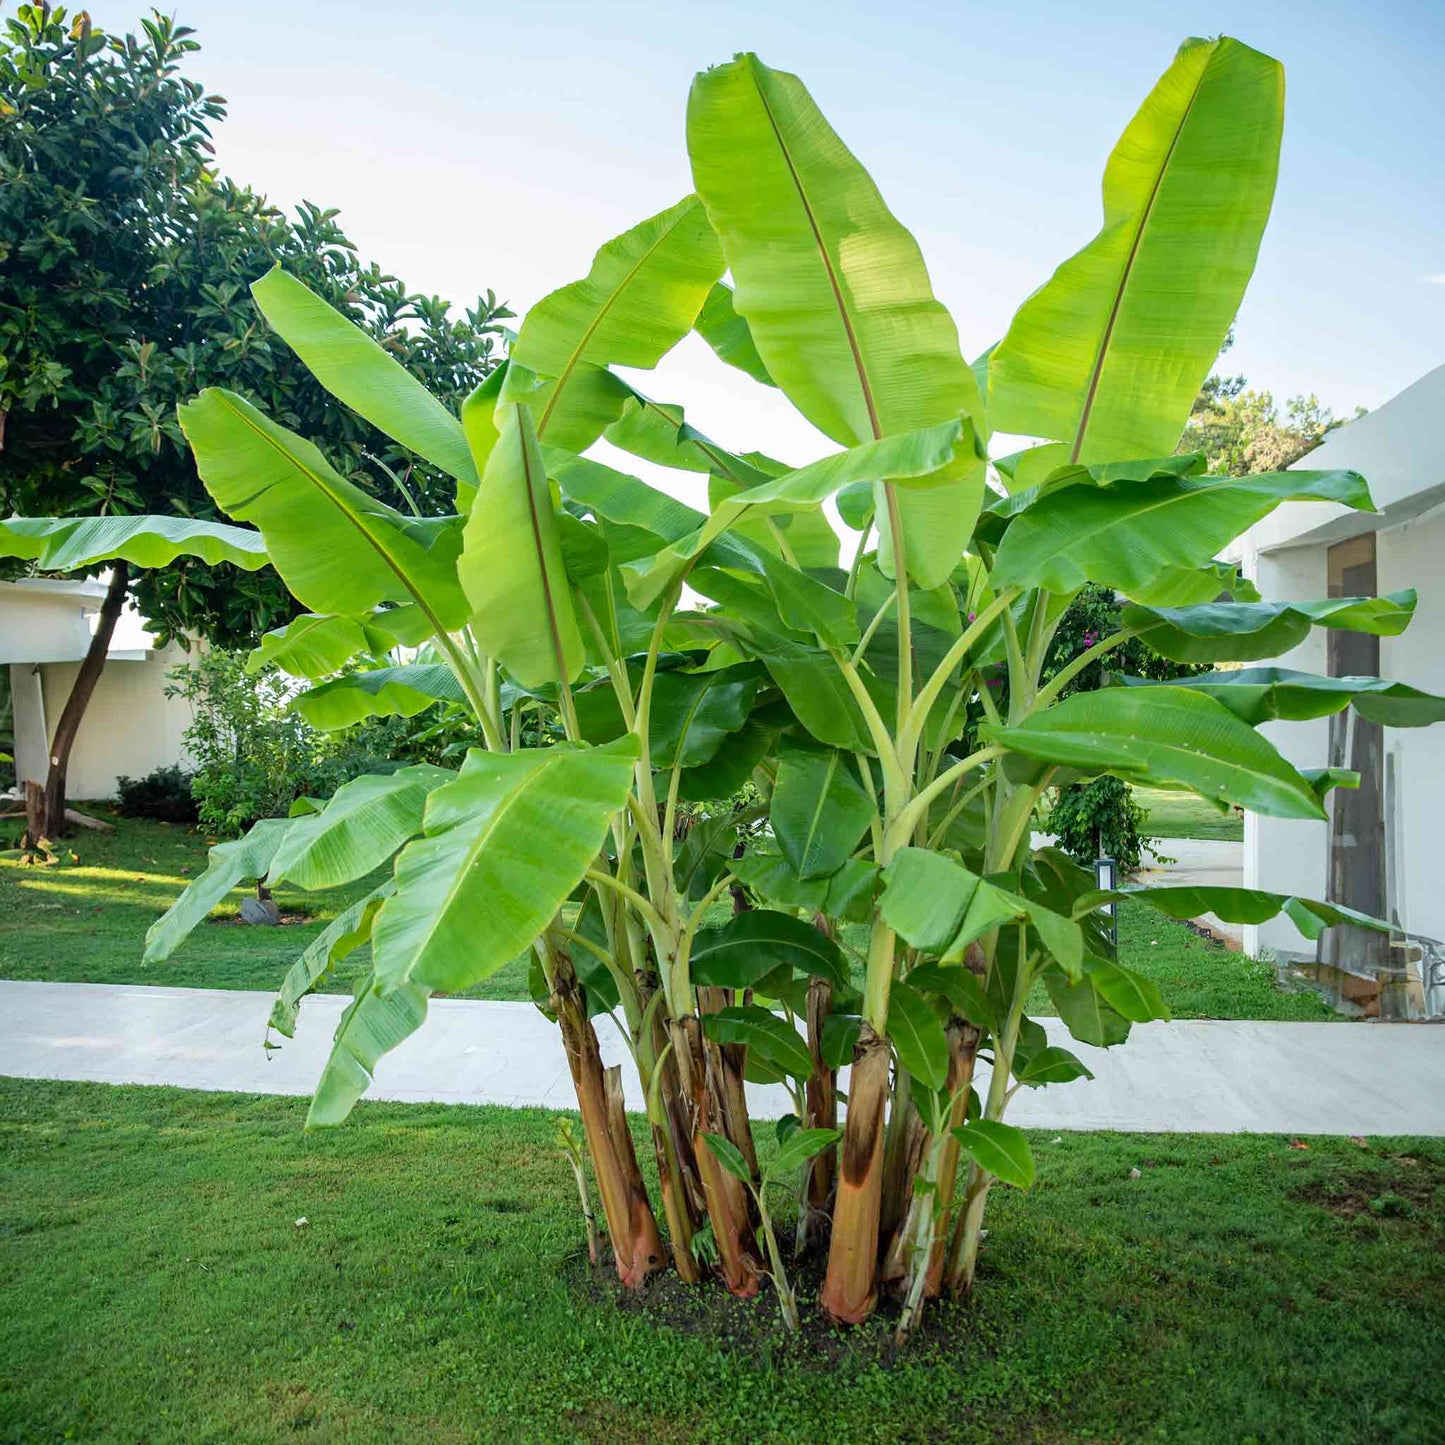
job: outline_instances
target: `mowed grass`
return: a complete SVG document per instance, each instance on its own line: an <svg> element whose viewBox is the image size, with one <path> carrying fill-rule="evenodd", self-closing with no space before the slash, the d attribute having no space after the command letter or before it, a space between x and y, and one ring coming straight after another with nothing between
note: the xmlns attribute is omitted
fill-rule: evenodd
<svg viewBox="0 0 1445 1445"><path fill-rule="evenodd" d="M1125 901L1119 908L1119 961L1154 981L1174 1018L1343 1021L1318 991L1306 985L1282 985L1271 965L1232 950L1141 904ZM1041 983L1032 992L1027 1009L1032 1016L1053 1015L1056 1011Z"/></svg>
<svg viewBox="0 0 1445 1445"><path fill-rule="evenodd" d="M0 857L0 978L275 990L292 961L327 923L377 881L368 880L334 892L311 894L283 885L275 896L283 912L308 914L310 922L273 928L204 922L169 960L152 966L142 962L145 931L191 879L205 869L206 836L185 828L106 815L117 825L114 835L84 833L72 841L80 865L62 868L22 866L15 857ZM1175 1016L1234 1019L1337 1019L1313 989L1281 989L1270 966L1234 953L1141 905L1125 903L1120 911L1120 959L1155 980ZM525 958L516 960L461 996L516 1001L529 999ZM347 993L370 966L370 949L362 948L341 964L323 988ZM250 889L237 889L216 917L232 917ZM1053 1008L1041 986L1030 1003L1032 1013L1051 1014ZM846 931L850 942L865 949L867 931L854 927ZM719 922L729 915L723 904L717 908Z"/></svg>
<svg viewBox="0 0 1445 1445"><path fill-rule="evenodd" d="M1140 831L1161 840L1180 839L1220 840L1239 842L1243 840L1243 819L1232 810L1222 815L1211 805L1191 792L1134 787L1134 798L1146 815Z"/></svg>
<svg viewBox="0 0 1445 1445"><path fill-rule="evenodd" d="M629 1442L972 1442L1075 1441L1423 1442L1440 1439L1436 1364L1445 1315L1445 1145L1433 1140L1311 1140L1307 1151L1275 1137L1034 1136L1041 1181L1029 1195L997 1190L973 1304L939 1310L937 1326L890 1370L867 1331L826 1361L785 1349L743 1352L575 1292L567 1282L582 1237L571 1177L551 1147L552 1118L534 1111L363 1103L341 1131L304 1136L303 1101L0 1079L0 1159L5 1181L0 1260L0 1439L177 1442L370 1441Z"/></svg>
<svg viewBox="0 0 1445 1445"><path fill-rule="evenodd" d="M121 818L104 804L83 804L86 811L115 825L114 833L83 832L67 841L80 860L75 866L24 866L14 854L0 857L0 978L234 989L275 990L296 957L327 924L380 881L383 873L345 888L314 894L283 884L274 897L283 914L306 914L309 921L274 927L240 925L232 921L251 887L239 888L166 962L143 964L145 931L205 869L209 842L205 834L189 827ZM508 999L528 999L525 961L518 961L494 976L485 988L466 995ZM324 988L346 994L370 966L370 949L364 947L339 966Z"/></svg>

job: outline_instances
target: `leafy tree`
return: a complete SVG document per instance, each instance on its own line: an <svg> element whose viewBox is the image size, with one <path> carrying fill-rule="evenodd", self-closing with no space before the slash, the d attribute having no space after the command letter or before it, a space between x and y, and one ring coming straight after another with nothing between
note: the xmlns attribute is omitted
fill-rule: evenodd
<svg viewBox="0 0 1445 1445"><path fill-rule="evenodd" d="M0 486L0 515L130 514L161 510L196 519L216 516L175 418L176 404L207 385L224 383L315 438L338 470L376 496L431 514L450 506L450 490L435 467L335 403L288 348L278 345L249 298L248 284L274 266L284 266L374 338L444 398L458 399L491 369L504 309L490 292L456 320L443 300L414 294L373 264L363 265L331 212L306 203L289 219L253 192L216 176L208 161L212 127L225 116L224 101L181 72L198 47L189 29L154 11L136 35L112 36L45 3L21 6L0 39ZM132 596L161 639L196 633L221 646L247 645L296 610L275 572L206 565L183 555L134 570L117 562L93 647L56 728L41 827L51 837L63 832L65 764L127 595ZM62 566L66 555L35 550L36 567Z"/></svg>
<svg viewBox="0 0 1445 1445"><path fill-rule="evenodd" d="M370 940L373 971L340 1022L308 1116L313 1128L343 1121L387 1052L424 1025L430 997L472 986L530 948L535 998L561 1030L619 1280L631 1289L670 1264L691 1285L711 1272L743 1299L772 1279L790 1329L801 1321L765 1191L785 1171L827 1242L820 1306L836 1322L858 1324L892 1291L905 1340L931 1295L972 1291L990 1190L1035 1182L1028 1137L1003 1117L1016 1090L1070 1082L1088 1070L1025 1012L1041 983L1075 1039L1110 1046L1166 1011L1156 987L1109 955L1091 872L1032 840L1042 797L1069 777L1162 783L1281 816L1324 821L1323 795L1347 777L1296 771L1255 725L1345 709L1406 726L1445 718L1445 701L1399 683L1245 669L1063 694L1093 663L1137 638L1176 661L1244 661L1315 625L1388 633L1408 623L1414 597L1220 604L1219 548L1282 502L1307 498L1369 508L1368 485L1351 471L1205 477L1199 458L1171 455L1248 279L1272 196L1284 92L1277 62L1224 37L1185 43L1109 162L1102 230L1025 302L977 382L913 242L797 79L744 54L695 78L686 125L695 193L603 245L588 276L545 297L525 317L505 371L477 388L456 417L297 281L270 275L252 289L268 320L345 405L422 449L455 477L458 513L419 523L319 465L311 443L228 390L208 387L179 414L208 492L240 526L209 523L175 542L183 549L263 547L308 614L266 639L261 652L314 683L302 703L335 718L421 712L431 698L462 702L482 735L456 771L422 763L346 783L319 812L266 820L226 845L147 936L147 960L162 961L239 880L344 887L392 861L391 874L311 944L283 980L272 1023L289 1037L302 999L340 958ZM776 387L840 447L801 469L726 451L612 369L653 367L695 328L725 361ZM1283 912L1313 934L1358 914L1324 903L1241 888L1130 889L1161 912L1258 921ZM618 1070L605 1068L592 1016L606 1010L627 1030L657 1165L659 1212L638 1165ZM1117 629L1043 679L1059 620L1085 583L1127 598ZM709 477L707 514L583 453L602 432L622 450ZM744 1081L776 1082L795 1102L771 1164L756 1156ZM176 528L159 517L95 521L88 556L136 554ZM987 441L994 429L1049 439L1019 459L1010 496L987 489ZM750 777L766 807L772 844L739 858L731 797ZM430 661L361 667L412 624L430 641ZM714 926L710 909L737 882L765 903ZM819 508L834 493L856 535L847 558ZM838 1069L850 1063L846 1119L838 1139ZM710 805L689 830L675 825L689 803ZM988 1086L973 1088L979 1054L993 1060Z"/></svg>
<svg viewBox="0 0 1445 1445"><path fill-rule="evenodd" d="M1250 389L1244 375L1226 375L1213 371L1201 386L1179 445L1180 453L1204 452L1212 473L1237 476L1282 470L1310 453L1330 432L1365 414L1364 407L1356 407L1352 418L1338 418L1313 395L1289 397L1282 412L1271 391ZM1231 349L1234 339L1232 328L1220 352L1221 357Z"/></svg>

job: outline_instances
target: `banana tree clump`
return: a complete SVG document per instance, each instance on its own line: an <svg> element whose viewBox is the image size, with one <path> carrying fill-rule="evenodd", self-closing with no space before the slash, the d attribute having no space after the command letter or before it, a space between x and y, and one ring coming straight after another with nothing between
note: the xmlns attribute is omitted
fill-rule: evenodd
<svg viewBox="0 0 1445 1445"><path fill-rule="evenodd" d="M1032 836L1047 791L1098 775L1191 790L1220 807L1324 821L1324 794L1353 776L1296 771L1255 727L1354 707L1383 723L1416 726L1445 716L1445 700L1377 679L1325 678L1261 667L1206 672L1170 686L1130 680L1060 699L1072 677L1135 635L1166 656L1210 664L1269 658L1316 625L1395 634L1410 621L1415 596L1264 603L1215 554L1283 501L1310 498L1371 510L1366 481L1344 470L1209 477L1199 455L1171 455L1250 276L1274 191L1284 92L1279 63L1228 38L1186 42L1126 129L1105 170L1103 228L1024 303L1003 338L970 364L913 240L796 78L744 54L695 78L685 128L696 192L601 247L587 276L550 294L525 317L509 359L453 416L381 348L281 270L252 288L267 321L340 402L456 481L456 515L421 519L392 510L340 475L317 448L233 393L207 389L179 411L206 488L241 528L154 517L0 524L31 548L38 530L70 527L69 552L148 559L183 552L275 568L307 612L265 642L264 655L312 684L302 705L325 726L450 700L470 709L483 742L454 770L418 765L348 783L326 804L228 842L147 937L147 959L162 961L238 880L338 888L391 863L387 879L310 944L284 980L271 1024L290 1037L302 998L350 951L369 941L374 969L341 1021L309 1113L313 1128L343 1121L386 1052L423 1025L430 995L471 987L526 951L537 1001L561 1030L617 1275L630 1288L662 1269L750 1297L771 1280L789 1327L800 1313L769 1204L780 1181L798 1189L800 1239L827 1251L821 1310L854 1325L891 1294L906 1338L932 1295L970 1291L991 1187L1029 1188L1036 1171L1025 1134L1004 1119L1016 1091L1069 1083L1088 1070L1024 1011L1040 981L1074 1039L1109 1047L1166 1011L1154 986L1112 955L1093 875ZM840 450L804 467L724 449L613 369L653 368L694 329L727 365L780 392ZM1122 889L1165 914L1256 921L1284 910L1306 933L1374 921L1330 904L1234 888ZM1040 671L1065 608L1089 582L1125 598L1121 626L1043 684ZM630 1042L661 1189L649 1195L626 1120L621 1069L604 1067L593 1018L608 1012ZM585 453L599 441L708 481L706 514ZM758 1157L746 1083L783 1085L795 1103L774 1157ZM1045 439L1011 456L990 453L993 430ZM750 782L760 802L739 812L729 800ZM849 534L843 543L823 512L831 497ZM744 852L739 826L762 824L758 843Z"/></svg>

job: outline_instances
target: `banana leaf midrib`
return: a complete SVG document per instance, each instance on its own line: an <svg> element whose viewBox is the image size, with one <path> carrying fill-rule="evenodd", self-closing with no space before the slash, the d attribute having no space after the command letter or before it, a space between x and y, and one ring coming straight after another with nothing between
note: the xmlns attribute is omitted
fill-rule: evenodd
<svg viewBox="0 0 1445 1445"><path fill-rule="evenodd" d="M1070 454L1071 465L1078 462L1087 434L1099 383L1126 292L1133 275L1138 252L1176 148L1187 124L1209 68L1207 60L1199 74L1154 180L1148 200L1140 215L1091 371L1089 384Z"/></svg>

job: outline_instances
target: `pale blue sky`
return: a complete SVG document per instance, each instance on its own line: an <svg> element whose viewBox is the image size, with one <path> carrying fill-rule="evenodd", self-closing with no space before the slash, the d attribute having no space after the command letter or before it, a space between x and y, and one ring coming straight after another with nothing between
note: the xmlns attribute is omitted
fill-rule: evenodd
<svg viewBox="0 0 1445 1445"><path fill-rule="evenodd" d="M304 197L335 206L364 251L418 287L459 300L489 285L519 309L582 272L600 241L690 190L683 138L683 106L692 72L744 48L799 74L924 248L937 290L955 314L969 356L996 340L1019 302L1098 227L1101 170L1113 141L1185 35L1229 33L1284 60L1288 87L1286 139L1273 220L1240 321L1231 366L1280 395L1312 390L1338 411L1377 405L1445 358L1445 5L1418 0L1296 3L952 3L793 0L772 5L631 3L433 4L177 0L179 17L198 28L205 49L192 72L230 100L231 116L218 135L221 167L285 204ZM762 446L801 461L825 445L771 401L716 375L696 346L683 345L650 390L686 403L724 443Z"/></svg>

